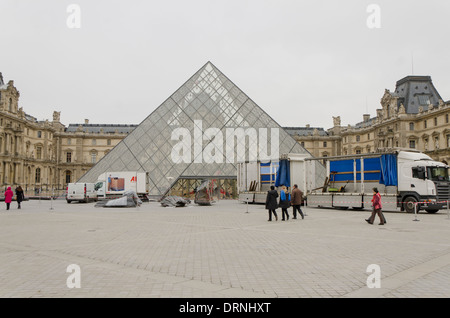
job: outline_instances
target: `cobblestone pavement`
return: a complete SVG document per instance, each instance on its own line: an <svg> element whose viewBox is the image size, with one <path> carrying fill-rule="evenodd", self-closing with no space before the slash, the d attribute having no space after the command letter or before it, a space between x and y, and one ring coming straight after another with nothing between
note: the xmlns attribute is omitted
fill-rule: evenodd
<svg viewBox="0 0 450 318"><path fill-rule="evenodd" d="M367 224L364 220L370 211L337 210L305 208L306 218L294 220L284 221L269 222L263 205L247 206L236 201L219 201L213 206L190 206L182 208L163 208L157 202L144 203L140 208L96 208L93 204L42 201L24 201L22 210L17 210L14 202L10 211L6 211L4 203L0 206L0 297L130 297L235 298L362 297L389 297L393 298L416 297L450 297L450 220L445 210L435 214L419 213L417 223L414 215L398 212L385 213L388 222L385 226ZM367 281L372 272L366 272L370 264L379 264L381 272L381 288L367 288ZM67 281L73 274L66 269L71 263L80 266L80 288L68 288Z"/></svg>

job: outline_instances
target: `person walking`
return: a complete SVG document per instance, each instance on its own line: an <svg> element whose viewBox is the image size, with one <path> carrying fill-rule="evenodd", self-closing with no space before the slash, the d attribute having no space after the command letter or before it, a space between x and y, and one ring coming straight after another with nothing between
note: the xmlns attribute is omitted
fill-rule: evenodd
<svg viewBox="0 0 450 318"><path fill-rule="evenodd" d="M21 203L24 199L24 194L23 190L20 185L15 189L16 196L16 200L18 204L18 209L21 209Z"/></svg>
<svg viewBox="0 0 450 318"><path fill-rule="evenodd" d="M276 221L278 221L278 219L276 211L278 205L277 202L278 193L273 186L270 187L271 190L268 191L266 199L266 208L269 212L269 220L267 221L272 221L272 213L275 217Z"/></svg>
<svg viewBox="0 0 450 318"><path fill-rule="evenodd" d="M12 202L12 198L14 194L12 190L11 191L11 187L8 187L4 194L5 201L7 209L8 211L10 208L10 203Z"/></svg>
<svg viewBox="0 0 450 318"><path fill-rule="evenodd" d="M282 210L282 221L289 220L288 208L290 207L291 196L286 186L284 186L283 185L282 190L280 193L280 199L279 206Z"/></svg>
<svg viewBox="0 0 450 318"><path fill-rule="evenodd" d="M297 184L294 184L291 197L291 204L293 207L293 219L297 219L297 211L298 211L302 218L303 219L304 219L304 215L301 209L301 205L303 200L303 192L299 189Z"/></svg>
<svg viewBox="0 0 450 318"><path fill-rule="evenodd" d="M372 201L373 210L371 215L369 219L365 219L369 224L373 224L373 223L377 214L380 219L380 221L379 225L383 225L387 222L386 221L383 214L381 210L382 208L381 196L376 187L374 188L373 189L373 197L371 201Z"/></svg>

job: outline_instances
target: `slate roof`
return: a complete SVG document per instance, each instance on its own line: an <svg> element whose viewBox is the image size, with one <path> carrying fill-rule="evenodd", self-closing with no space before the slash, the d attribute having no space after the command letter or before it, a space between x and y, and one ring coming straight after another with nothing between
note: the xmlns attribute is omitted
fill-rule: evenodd
<svg viewBox="0 0 450 318"><path fill-rule="evenodd" d="M404 105L406 113L413 114L417 114L419 111L419 107L423 107L424 110L428 110L428 104L437 105L439 104L439 100L442 99L440 95L433 84L430 76L408 76L396 82L396 88L392 95L399 97L398 106L402 104Z"/></svg>
<svg viewBox="0 0 450 318"><path fill-rule="evenodd" d="M65 130L65 132L77 132L78 128L78 127L82 126L83 132L94 133L100 133L102 129L104 134L105 133L116 133L121 133L126 134L131 132L139 125L119 124L69 124L69 125Z"/></svg>
<svg viewBox="0 0 450 318"><path fill-rule="evenodd" d="M314 134L314 130L317 129L319 136L328 136L329 134L323 129L325 128L315 127L283 127L283 128L289 135L294 136L310 136Z"/></svg>

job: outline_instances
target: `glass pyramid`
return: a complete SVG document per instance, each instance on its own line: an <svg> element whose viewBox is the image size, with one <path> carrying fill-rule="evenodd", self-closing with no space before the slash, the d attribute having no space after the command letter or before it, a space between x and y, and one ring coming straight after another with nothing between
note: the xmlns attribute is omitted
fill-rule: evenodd
<svg viewBox="0 0 450 318"><path fill-rule="evenodd" d="M178 179L209 178L237 178L237 161L268 160L267 156L278 159L280 154L295 153L310 154L287 133L266 113L210 62L208 62L155 110L137 127L82 177L79 182L96 182L100 174L111 171L136 171L149 173L149 195L160 196L166 194ZM244 133L243 137L239 133Z"/></svg>

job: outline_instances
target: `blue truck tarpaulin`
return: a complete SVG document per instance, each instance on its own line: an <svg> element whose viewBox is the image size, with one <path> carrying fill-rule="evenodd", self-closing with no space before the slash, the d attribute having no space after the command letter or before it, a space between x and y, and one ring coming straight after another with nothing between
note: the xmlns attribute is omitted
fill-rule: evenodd
<svg viewBox="0 0 450 318"><path fill-rule="evenodd" d="M397 186L398 184L397 171L397 159L395 155L391 154L386 154L388 155L383 155L380 157L381 167L381 173L380 184L384 184L386 186Z"/></svg>
<svg viewBox="0 0 450 318"><path fill-rule="evenodd" d="M280 160L279 167L277 171L277 175L275 185L276 187L283 186L290 187L290 165L288 160Z"/></svg>

